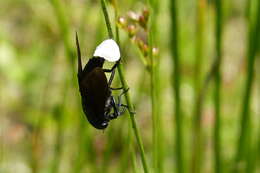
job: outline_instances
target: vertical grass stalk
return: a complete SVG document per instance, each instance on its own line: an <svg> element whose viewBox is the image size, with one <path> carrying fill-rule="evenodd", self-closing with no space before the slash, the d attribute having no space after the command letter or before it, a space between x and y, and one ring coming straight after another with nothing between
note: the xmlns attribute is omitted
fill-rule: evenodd
<svg viewBox="0 0 260 173"><path fill-rule="evenodd" d="M191 145L193 149L191 159L191 172L198 172L201 163L201 159L202 155L201 148L202 141L201 126L202 99L198 98L200 97L201 79L202 75L201 72L202 68L203 50L203 42L204 20L204 11L206 4L205 0L198 0L197 3L196 25L196 45L195 60L194 81L194 88L196 99L194 100L198 101L194 104L193 114L194 114L192 135Z"/></svg>
<svg viewBox="0 0 260 173"><path fill-rule="evenodd" d="M200 88L201 82L202 72L201 74L202 67L203 53L204 41L203 36L205 19L204 19L206 4L205 0L199 0L197 1L197 5L196 24L196 41L195 64L195 68L194 73L195 71L194 78L194 89L197 94L198 94Z"/></svg>
<svg viewBox="0 0 260 173"><path fill-rule="evenodd" d="M65 104L64 102L59 104L54 108L54 116L57 129L56 135L55 139L56 139L54 146L54 157L51 163L51 173L55 173L59 172L59 167L62 154L63 132L64 129L63 124L64 105ZM66 97L66 96L67 95L63 96ZM63 90L66 91L68 90Z"/></svg>
<svg viewBox="0 0 260 173"><path fill-rule="evenodd" d="M79 135L77 135L77 136L76 140L78 144L76 152L75 160L73 163L72 172L75 173L81 173L84 168L86 162L88 162L88 159L92 161L96 159L94 155L89 152L90 149L91 151L91 140L89 136L89 132L87 128L86 123L83 119L80 119L79 126L76 133L77 134L84 134L83 136ZM90 171L96 172L98 171L93 171L94 169ZM88 164L91 165L91 163ZM90 157L91 154L91 159ZM80 108L79 109L80 111ZM87 153L89 154L86 154Z"/></svg>
<svg viewBox="0 0 260 173"><path fill-rule="evenodd" d="M137 173L136 160L135 152L133 149L132 142L133 136L131 126L131 124L128 120L128 132L126 137L124 141L124 149L119 170L120 173L123 172L124 172L125 168L128 166L129 162L129 154L130 154L132 166L132 171L133 173ZM117 1L115 0L111 2L113 3L112 4L114 9L115 15L114 14L115 19L113 20L117 21L118 17L118 11ZM115 36L116 42L120 45L119 29L117 24L115 21L115 31L116 35Z"/></svg>
<svg viewBox="0 0 260 173"><path fill-rule="evenodd" d="M63 141L63 131L64 133L63 126L63 122L64 107L69 87L70 87L71 81L70 79L73 78L73 81L76 81L76 73L74 69L74 63L75 53L72 47L72 45L69 38L69 25L66 17L65 16L64 9L60 1L58 0L50 0L50 2L54 10L56 16L60 31L64 46L65 52L65 54L67 58L68 63L70 66L69 70L71 71L72 75L72 77L66 78L66 80L63 87L61 92L64 98L60 100L60 102L57 109L58 109L57 114L58 118L56 119L57 121L57 127L58 131L56 137L55 149L55 153L52 168L52 172L58 172L58 170L60 163L62 153Z"/></svg>
<svg viewBox="0 0 260 173"><path fill-rule="evenodd" d="M173 89L175 104L174 114L175 114L175 128L176 155L176 164L177 172L180 173L184 172L184 165L183 160L184 162L183 155L183 117L181 111L180 89L181 75L179 58L179 49L178 30L179 28L177 18L178 20L177 4L177 0L171 0L170 4L171 20L171 48L173 63L173 71L172 75Z"/></svg>
<svg viewBox="0 0 260 173"><path fill-rule="evenodd" d="M243 170L239 169L239 164L240 166L241 161L245 161L246 157L248 154L250 146L250 142L251 138L250 131L251 126L250 123L251 115L250 111L251 95L254 77L254 67L256 56L258 49L259 40L260 22L260 3L258 0L257 5L257 10L256 15L255 17L251 17L252 21L249 24L248 42L247 55L246 64L247 62L247 67L245 87L243 99L242 104L242 108L240 118L240 134L238 142L236 154L235 159L234 172L238 172L238 171L242 172ZM249 164L251 163L246 163Z"/></svg>
<svg viewBox="0 0 260 173"><path fill-rule="evenodd" d="M62 37L65 49L66 55L71 66L74 67L74 60L75 54L72 48L69 37L69 26L64 13L64 9L63 9L61 4L59 0L50 0L51 3L54 9L54 11L56 14L57 19L60 29L61 33L61 37ZM73 69L75 68L71 68Z"/></svg>
<svg viewBox="0 0 260 173"><path fill-rule="evenodd" d="M136 137L137 143L140 150L142 164L143 166L144 172L147 173L149 172L144 150L143 145L139 132L135 118L135 114L132 102L128 92L126 92L125 97L127 104L129 112L131 122L135 137ZM109 38L114 38L111 25L110 22L109 17L106 6L104 0L101 0L102 11L103 11L104 16L108 32ZM119 75L120 80L124 90L127 90L128 86L124 76L122 64L120 62L117 68Z"/></svg>
<svg viewBox="0 0 260 173"><path fill-rule="evenodd" d="M157 101L156 86L157 88L155 72L157 64L156 63L153 54L152 56L152 52L153 38L152 33L149 33L149 44L150 48L149 53L149 57L151 61L150 76L151 93L152 107L152 130L153 148L153 164L154 172L158 172L158 165L160 161L159 162L158 156L159 152L158 143L159 145L158 136L158 130L159 126L158 121L158 114L157 107L158 103ZM151 31L149 32L154 32L152 31Z"/></svg>
<svg viewBox="0 0 260 173"><path fill-rule="evenodd" d="M216 21L215 26L215 36L216 42L215 44L217 63L216 71L214 79L215 83L214 96L215 118L214 131L214 148L215 164L214 168L216 173L220 173L222 168L221 167L221 131L220 133L221 127L221 73L222 53L222 25L222 0L216 0L215 3L216 18L215 21Z"/></svg>
<svg viewBox="0 0 260 173"><path fill-rule="evenodd" d="M155 0L149 0L148 3L149 3L150 11L149 23L148 34L148 39L149 51L148 55L151 63L150 74L151 95L152 105L152 123L153 145L153 164L154 172L162 172L163 170L163 149L160 144L163 139L162 138L161 120L162 116L159 116L160 103L159 98L160 94L159 85L160 78L159 77L159 60L158 55L154 55L153 52L153 48L156 47L157 35L157 25L156 23L159 10L159 2Z"/></svg>

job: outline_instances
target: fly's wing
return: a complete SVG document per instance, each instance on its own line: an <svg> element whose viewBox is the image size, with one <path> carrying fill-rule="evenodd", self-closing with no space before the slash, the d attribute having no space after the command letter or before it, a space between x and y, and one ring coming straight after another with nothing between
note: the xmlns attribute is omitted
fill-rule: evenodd
<svg viewBox="0 0 260 173"><path fill-rule="evenodd" d="M92 114L91 115L87 115L90 122L91 120L96 121L94 122L103 121L104 119L104 111L105 103L110 94L110 91L108 87L107 80L102 68L98 67L95 67L91 72L87 74L85 78L81 80L81 93L83 97L83 106L86 110L88 114Z"/></svg>

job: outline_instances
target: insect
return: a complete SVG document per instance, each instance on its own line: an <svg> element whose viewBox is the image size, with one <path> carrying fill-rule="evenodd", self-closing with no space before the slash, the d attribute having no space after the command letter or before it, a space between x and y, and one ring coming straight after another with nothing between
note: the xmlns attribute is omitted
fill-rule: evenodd
<svg viewBox="0 0 260 173"><path fill-rule="evenodd" d="M88 120L95 128L100 129L105 129L108 125L109 121L116 118L124 112L126 105L121 104L121 97L127 90L123 91L118 98L117 104L113 95L112 97L112 90L120 90L124 88L112 88L111 85L115 74L115 70L118 65L120 57L120 53L119 48L115 41L111 39L103 41L96 49L92 58L90 58L88 62L82 70L81 54L78 37L76 32L76 42L78 58L78 79L79 89L81 96L83 110ZM111 69L104 69L102 68L105 61L106 60L113 62L117 61ZM105 73L111 73L110 77L108 82Z"/></svg>

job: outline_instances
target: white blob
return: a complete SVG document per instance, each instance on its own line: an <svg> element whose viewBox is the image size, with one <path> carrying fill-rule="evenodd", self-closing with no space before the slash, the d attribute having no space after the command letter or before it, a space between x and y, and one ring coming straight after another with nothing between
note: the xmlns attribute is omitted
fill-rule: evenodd
<svg viewBox="0 0 260 173"><path fill-rule="evenodd" d="M110 62L114 62L119 60L120 58L120 52L119 47L115 41L111 39L108 39L104 41L99 45L98 45L95 51L93 56L97 57L101 57Z"/></svg>

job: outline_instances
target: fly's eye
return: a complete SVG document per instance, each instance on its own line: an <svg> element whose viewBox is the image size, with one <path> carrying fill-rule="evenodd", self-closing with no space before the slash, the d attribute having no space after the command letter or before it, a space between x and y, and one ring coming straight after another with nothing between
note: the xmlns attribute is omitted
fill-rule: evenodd
<svg viewBox="0 0 260 173"><path fill-rule="evenodd" d="M96 57L101 57L110 62L114 62L119 60L120 58L120 52L119 47L115 41L111 39L108 39L104 41L99 45L98 45L95 51L93 56Z"/></svg>

